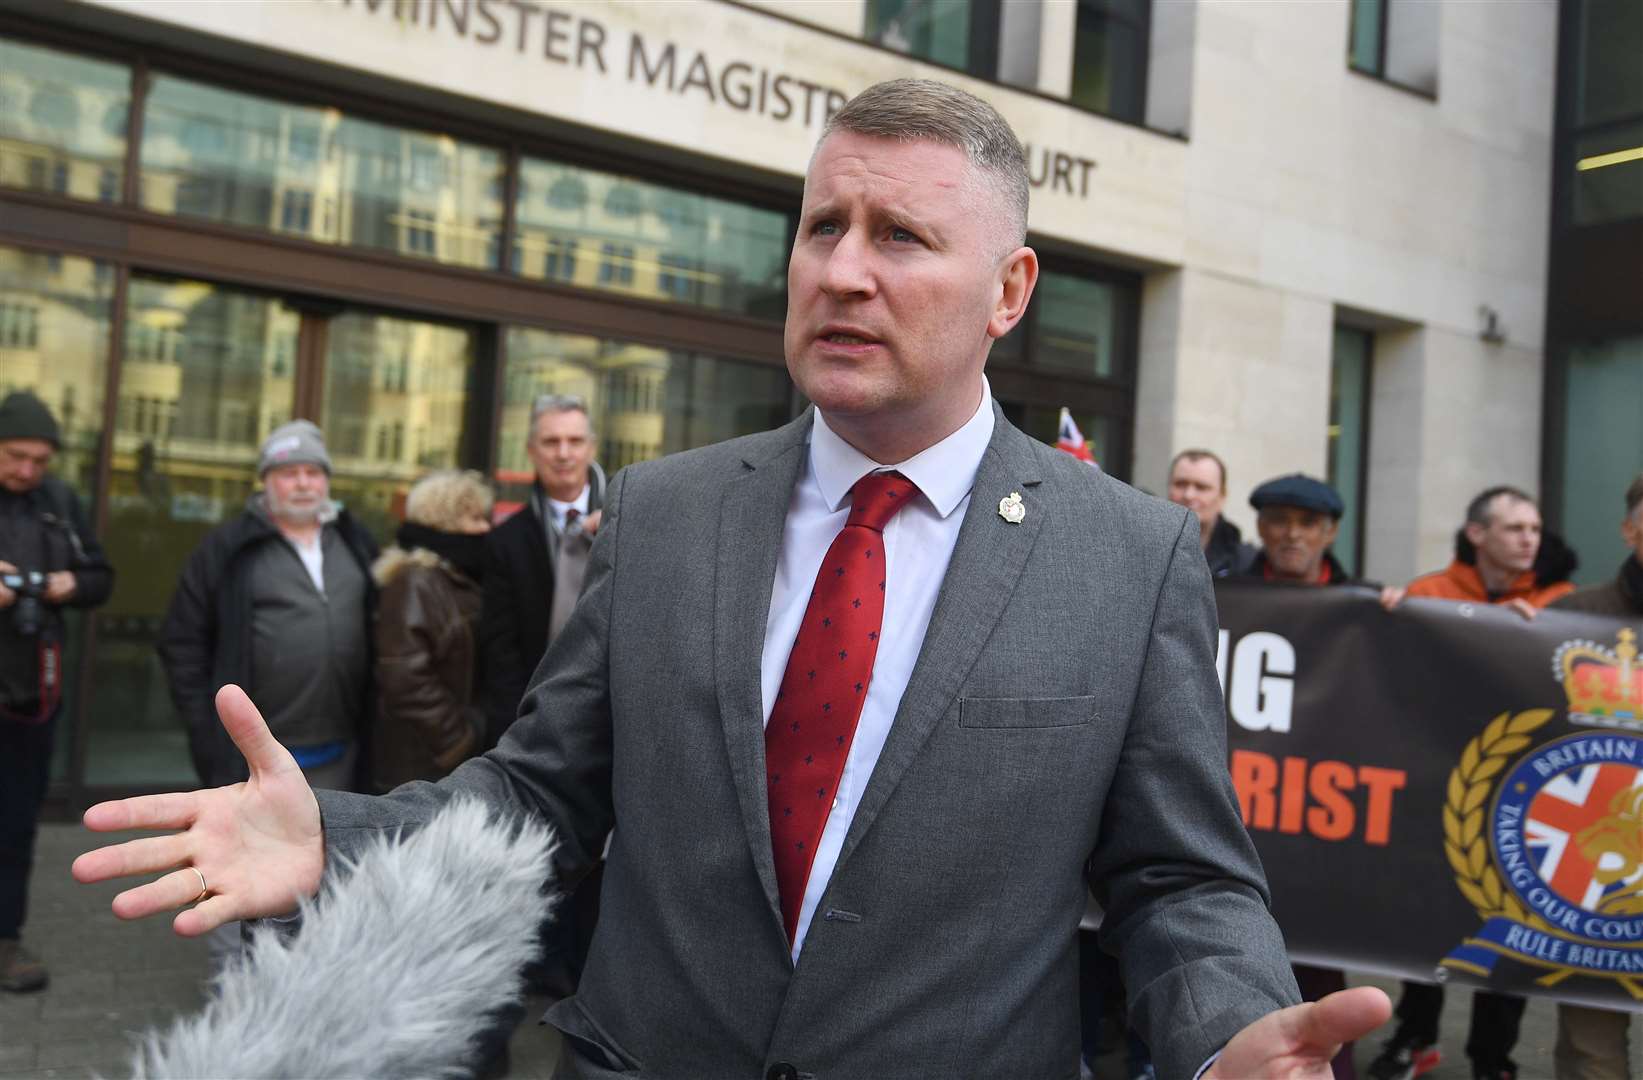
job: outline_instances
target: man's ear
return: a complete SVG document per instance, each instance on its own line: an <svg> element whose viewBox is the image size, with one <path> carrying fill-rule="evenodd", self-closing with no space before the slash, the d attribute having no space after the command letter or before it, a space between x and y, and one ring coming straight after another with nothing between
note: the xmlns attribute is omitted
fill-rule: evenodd
<svg viewBox="0 0 1643 1080"><path fill-rule="evenodd" d="M1017 325L1024 315L1037 281L1039 269L1036 254L1030 247L1022 246L1006 256L1000 265L1001 287L987 327L988 334L993 338L1001 338Z"/></svg>
<svg viewBox="0 0 1643 1080"><path fill-rule="evenodd" d="M1487 532L1487 527L1478 523L1468 521L1463 528L1464 534L1469 543L1475 548L1481 547Z"/></svg>
<svg viewBox="0 0 1643 1080"><path fill-rule="evenodd" d="M1340 519L1331 519L1328 530L1327 536L1326 547L1333 544L1338 535L1340 527Z"/></svg>

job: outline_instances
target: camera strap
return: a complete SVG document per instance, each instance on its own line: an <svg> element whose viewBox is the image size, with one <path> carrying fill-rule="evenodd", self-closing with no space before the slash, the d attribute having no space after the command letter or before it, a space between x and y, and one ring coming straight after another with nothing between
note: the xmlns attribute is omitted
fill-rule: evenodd
<svg viewBox="0 0 1643 1080"><path fill-rule="evenodd" d="M0 719L10 722L28 724L44 724L55 712L62 698L62 647L60 643L41 640L38 645L38 671L39 705L37 714L31 715L0 706Z"/></svg>

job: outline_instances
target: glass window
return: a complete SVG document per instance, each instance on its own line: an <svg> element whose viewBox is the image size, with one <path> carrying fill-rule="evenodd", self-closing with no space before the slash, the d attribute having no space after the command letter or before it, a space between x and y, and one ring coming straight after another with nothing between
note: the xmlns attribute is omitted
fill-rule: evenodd
<svg viewBox="0 0 1643 1080"><path fill-rule="evenodd" d="M1382 73L1383 21L1385 0L1352 0L1351 27L1349 49L1349 65L1356 70L1378 76Z"/></svg>
<svg viewBox="0 0 1643 1080"><path fill-rule="evenodd" d="M1625 513L1624 494L1643 461L1643 426L1636 421L1643 413L1643 334L1583 344L1569 349L1562 497L1563 538L1582 556L1577 580L1586 585L1612 580L1628 553L1619 531Z"/></svg>
<svg viewBox="0 0 1643 1080"><path fill-rule="evenodd" d="M1111 377L1115 374L1114 353L1123 324L1121 317L1124 301L1118 294L1118 287L1108 282L1062 273L1047 271L1041 274L1029 311L1035 319L1032 363L1037 366L1066 370L1103 377ZM1013 334L1002 340L1009 341Z"/></svg>
<svg viewBox="0 0 1643 1080"><path fill-rule="evenodd" d="M166 76L156 77L147 100L141 152L141 202L147 209L301 236L314 241L379 249L460 266L493 267L499 250L504 154L438 134L391 127L345 115L336 109L290 104ZM314 213L316 195L328 210Z"/></svg>
<svg viewBox="0 0 1643 1080"><path fill-rule="evenodd" d="M523 276L691 304L748 315L779 318L785 311L785 272L788 237L783 213L568 165L526 158L521 164L516 210L517 228L512 267Z"/></svg>
<svg viewBox="0 0 1643 1080"><path fill-rule="evenodd" d="M867 0L865 36L874 43L933 62L961 69L966 68L969 60L971 27L971 0Z"/></svg>
<svg viewBox="0 0 1643 1080"><path fill-rule="evenodd" d="M121 194L131 71L126 67L12 41L0 40L0 185L49 191L87 200L116 201Z"/></svg>
<svg viewBox="0 0 1643 1080"><path fill-rule="evenodd" d="M1585 225L1643 216L1643 120L1578 136L1575 141L1574 224Z"/></svg>
<svg viewBox="0 0 1643 1080"><path fill-rule="evenodd" d="M292 374L278 360L294 352L300 317L270 298L197 281L134 276L130 282L125 348L116 413L108 526L102 537L118 573L113 597L97 614L96 689L88 705L86 782L97 786L194 782L184 732L176 721L164 674L154 650L155 637L184 563L209 529L239 512L254 485L258 448L269 430L290 418L294 389Z"/></svg>
<svg viewBox="0 0 1643 1080"><path fill-rule="evenodd" d="M1441 5L1425 0L1353 0L1348 58L1350 68L1431 95L1437 94Z"/></svg>
<svg viewBox="0 0 1643 1080"><path fill-rule="evenodd" d="M1346 508L1333 549L1335 555L1349 573L1361 573L1362 557L1359 542L1363 517L1362 473L1367 451L1367 407L1374 335L1368 331L1338 326L1334 330L1327 439L1327 480L1341 496Z"/></svg>
<svg viewBox="0 0 1643 1080"><path fill-rule="evenodd" d="M470 386L475 364L474 332L464 328L350 311L331 320L329 325L321 422L333 461L332 494L384 542L390 539L400 519L404 498L412 483L430 469L458 466L466 437Z"/></svg>
<svg viewBox="0 0 1643 1080"><path fill-rule="evenodd" d="M1580 19L1576 116L1577 127L1643 114L1643 5L1631 0L1587 0L1579 5Z"/></svg>
<svg viewBox="0 0 1643 1080"><path fill-rule="evenodd" d="M587 400L599 445L599 461L608 473L631 463L780 426L792 417L790 382L784 368L752 364L610 339L516 327L508 329L506 341L507 366L497 455L499 498L515 506L528 495L533 473L525 448L532 402L541 394L573 394Z"/></svg>
<svg viewBox="0 0 1643 1080"><path fill-rule="evenodd" d="M1071 103L1117 118L1139 123L1143 117L1148 46L1147 19L1149 0L1078 0L1076 14Z"/></svg>

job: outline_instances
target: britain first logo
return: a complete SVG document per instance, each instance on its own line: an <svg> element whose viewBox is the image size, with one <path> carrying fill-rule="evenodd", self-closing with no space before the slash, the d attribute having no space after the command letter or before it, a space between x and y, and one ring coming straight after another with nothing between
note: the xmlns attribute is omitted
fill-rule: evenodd
<svg viewBox="0 0 1643 1080"><path fill-rule="evenodd" d="M1487 978L1502 956L1547 970L1538 983L1549 987L1575 975L1611 978L1643 1001L1643 721L1643 671L1633 630L1625 629L1612 650L1587 642L1567 642L1557 650L1552 665L1569 701L1569 721L1592 729L1534 745L1533 735L1555 716L1551 708L1501 714L1468 744L1449 781L1444 812L1445 847L1458 886L1485 922L1442 961L1443 967Z"/></svg>

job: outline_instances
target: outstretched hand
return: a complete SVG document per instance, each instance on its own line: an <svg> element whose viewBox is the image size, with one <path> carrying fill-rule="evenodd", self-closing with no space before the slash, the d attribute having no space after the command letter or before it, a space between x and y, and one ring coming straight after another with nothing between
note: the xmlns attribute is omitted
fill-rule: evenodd
<svg viewBox="0 0 1643 1080"><path fill-rule="evenodd" d="M112 903L115 916L134 919L191 905L172 921L177 934L197 937L229 921L285 914L295 909L298 898L317 893L325 860L318 805L306 778L290 753L272 737L260 713L240 688L229 684L217 692L216 705L222 724L249 764L249 779L243 783L185 793L151 795L97 804L85 812L84 825L97 832L145 829L182 831L91 850L74 860L72 876L84 883L169 870L156 880L118 894Z"/></svg>
<svg viewBox="0 0 1643 1080"><path fill-rule="evenodd" d="M1331 1060L1344 1043L1367 1035L1390 1017L1391 1004L1383 991L1369 986L1335 992L1316 1002L1305 1003L1270 1013L1246 1027L1229 1042L1205 1075L1205 1080L1240 1080L1257 1077L1279 1080L1331 1080Z"/></svg>

